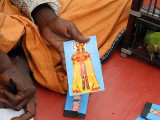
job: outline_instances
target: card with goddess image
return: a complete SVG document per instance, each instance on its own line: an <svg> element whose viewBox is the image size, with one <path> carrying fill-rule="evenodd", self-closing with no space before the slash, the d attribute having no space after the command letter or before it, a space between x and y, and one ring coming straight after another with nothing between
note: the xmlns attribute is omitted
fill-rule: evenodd
<svg viewBox="0 0 160 120"><path fill-rule="evenodd" d="M93 92L102 91L104 90L104 86L102 72L100 60L98 50L96 36L91 36L89 41L86 43L79 43L74 40L65 42L63 43L64 47L65 56L67 72L69 89L69 95L71 96L88 93Z"/></svg>

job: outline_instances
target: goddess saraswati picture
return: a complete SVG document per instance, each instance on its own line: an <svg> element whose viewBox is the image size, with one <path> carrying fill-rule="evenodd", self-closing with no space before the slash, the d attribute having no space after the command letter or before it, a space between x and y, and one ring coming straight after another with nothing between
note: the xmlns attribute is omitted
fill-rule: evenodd
<svg viewBox="0 0 160 120"><path fill-rule="evenodd" d="M86 43L82 44L84 43L79 43L75 42L74 44L73 42L73 49L77 50L76 51L72 56L73 71L73 81L72 88L73 94L76 93L76 94L83 93L94 92L100 90L100 87L98 81L94 72L94 69L91 58L90 53L85 50L87 48L87 44Z"/></svg>

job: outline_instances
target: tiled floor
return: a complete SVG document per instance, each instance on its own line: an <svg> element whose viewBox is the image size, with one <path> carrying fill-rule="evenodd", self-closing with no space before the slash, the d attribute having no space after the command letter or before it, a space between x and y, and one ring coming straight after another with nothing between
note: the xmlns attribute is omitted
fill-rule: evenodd
<svg viewBox="0 0 160 120"><path fill-rule="evenodd" d="M105 87L106 91L95 93L90 95L87 113L86 120L134 120L140 114L143 107L146 101L152 102L160 105L160 70L154 66L151 65L133 57L129 57L125 58L120 57L120 48L118 48L111 58L103 65L103 71ZM78 119L67 118L63 117L63 113L65 102L65 95L61 95L45 89L37 85L38 106L37 107L37 115L34 120L76 120Z"/></svg>

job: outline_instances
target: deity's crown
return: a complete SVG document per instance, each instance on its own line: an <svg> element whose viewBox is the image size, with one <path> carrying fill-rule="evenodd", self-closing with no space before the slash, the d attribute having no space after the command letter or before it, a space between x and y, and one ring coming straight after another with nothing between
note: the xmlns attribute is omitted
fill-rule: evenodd
<svg viewBox="0 0 160 120"><path fill-rule="evenodd" d="M79 44L77 47L79 49L83 49L84 48L84 44L80 43Z"/></svg>

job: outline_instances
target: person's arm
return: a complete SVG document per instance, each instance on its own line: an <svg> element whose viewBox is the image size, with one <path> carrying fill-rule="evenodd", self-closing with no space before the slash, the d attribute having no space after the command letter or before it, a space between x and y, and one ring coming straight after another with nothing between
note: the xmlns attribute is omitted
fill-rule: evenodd
<svg viewBox="0 0 160 120"><path fill-rule="evenodd" d="M36 8L40 5L45 4L49 5L55 12L57 16L59 12L60 4L59 5L58 0L11 0L12 3L19 8L20 12L24 14L24 15L30 19L31 19L33 20L31 16L31 14L35 8Z"/></svg>

